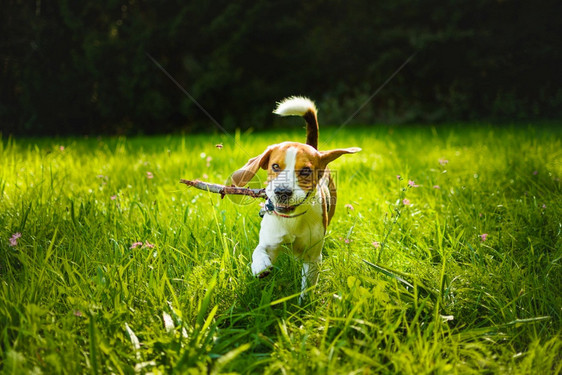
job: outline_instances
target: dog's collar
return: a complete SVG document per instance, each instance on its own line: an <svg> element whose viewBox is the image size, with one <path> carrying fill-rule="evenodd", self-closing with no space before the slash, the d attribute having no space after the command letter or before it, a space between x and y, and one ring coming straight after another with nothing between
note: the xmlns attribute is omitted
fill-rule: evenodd
<svg viewBox="0 0 562 375"><path fill-rule="evenodd" d="M287 218L294 218L305 214L308 210L305 211L295 215L287 215L276 212L278 211L273 210L272 212L276 215L280 217Z"/></svg>

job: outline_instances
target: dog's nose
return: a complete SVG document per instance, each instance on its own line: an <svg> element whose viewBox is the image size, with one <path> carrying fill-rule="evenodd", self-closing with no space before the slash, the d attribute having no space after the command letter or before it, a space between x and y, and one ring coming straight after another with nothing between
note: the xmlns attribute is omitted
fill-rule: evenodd
<svg viewBox="0 0 562 375"><path fill-rule="evenodd" d="M292 189L286 186L282 185L274 188L274 192L277 196L283 200L287 200L292 195L293 191Z"/></svg>

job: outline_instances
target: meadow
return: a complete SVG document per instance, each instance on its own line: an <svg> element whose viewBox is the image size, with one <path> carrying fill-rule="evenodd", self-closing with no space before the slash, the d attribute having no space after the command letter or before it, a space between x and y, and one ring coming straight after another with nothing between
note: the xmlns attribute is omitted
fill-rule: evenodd
<svg viewBox="0 0 562 375"><path fill-rule="evenodd" d="M562 372L562 131L550 125L495 127L484 125L456 125L432 127L381 126L320 129L320 149L360 146L363 152L342 157L331 164L338 184L338 209L327 234L320 280L307 302L299 306L300 262L288 255L281 256L269 278L253 279L248 265L260 231L259 200L224 197L186 187L178 182L182 178L224 183L230 174L270 144L287 140L305 141L301 122L292 131L238 132L231 137L219 134L122 138L0 139L0 370L6 374L262 373L266 374L475 373L553 374Z"/></svg>

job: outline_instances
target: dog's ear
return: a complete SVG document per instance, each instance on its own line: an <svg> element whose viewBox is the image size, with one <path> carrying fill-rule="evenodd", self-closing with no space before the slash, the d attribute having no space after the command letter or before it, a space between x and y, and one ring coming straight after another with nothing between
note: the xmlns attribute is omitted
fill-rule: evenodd
<svg viewBox="0 0 562 375"><path fill-rule="evenodd" d="M319 152L320 154L320 158L323 164L326 165L331 162L340 157L341 155L346 154L352 154L361 151L361 148L356 147L352 147L350 148L336 149L327 151L323 151Z"/></svg>
<svg viewBox="0 0 562 375"><path fill-rule="evenodd" d="M243 167L232 174L231 179L232 183L237 186L242 187L246 185L255 175L259 168L266 169L268 168L269 160L270 155L274 147L270 146L261 154L255 157L250 159Z"/></svg>

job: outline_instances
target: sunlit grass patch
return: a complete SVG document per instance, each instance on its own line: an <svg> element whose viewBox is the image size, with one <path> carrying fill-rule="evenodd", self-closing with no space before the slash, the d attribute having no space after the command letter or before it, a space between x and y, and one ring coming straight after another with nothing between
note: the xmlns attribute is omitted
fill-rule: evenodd
<svg viewBox="0 0 562 375"><path fill-rule="evenodd" d="M259 233L259 200L241 201L187 188L178 181L182 178L224 183L231 173L274 142L304 139L301 133L236 134L235 138L217 135L120 139L1 140L0 147L0 365L5 373L45 372L83 373L186 372L293 373L430 373L467 372L552 373L561 372L562 259L561 138L557 129L510 128L506 129L473 126L465 128L347 128L332 139L333 129L323 129L321 148L360 146L363 152L346 156L331 164L338 182L338 210L327 235L320 281L308 303L299 307L300 261L283 254L268 279L253 279L248 266Z"/></svg>

